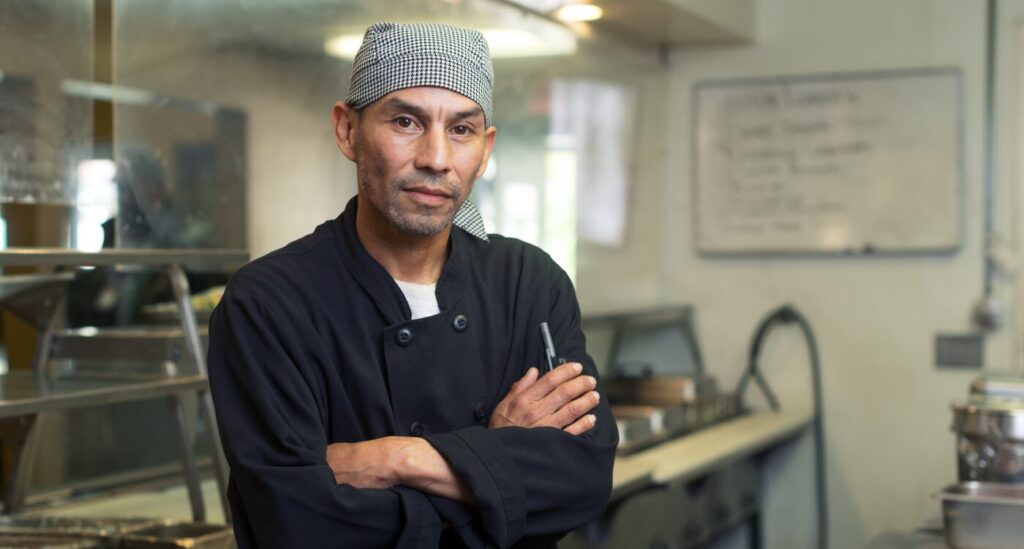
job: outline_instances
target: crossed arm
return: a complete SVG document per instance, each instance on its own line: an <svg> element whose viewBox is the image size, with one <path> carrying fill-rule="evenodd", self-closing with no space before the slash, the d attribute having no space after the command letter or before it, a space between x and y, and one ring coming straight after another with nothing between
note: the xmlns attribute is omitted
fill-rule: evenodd
<svg viewBox="0 0 1024 549"><path fill-rule="evenodd" d="M245 288L243 279L226 293L210 323L209 376L232 478L229 492L239 547L335 547L342 544L371 547L435 547L442 535L456 535L470 546L510 546L520 540L556 536L592 518L608 499L617 436L608 405L590 394L596 371L587 354L571 287L567 281L549 318L562 318L553 335L563 355L579 358L585 374L568 365L539 377L533 370L512 386L491 415L489 427L475 426L427 435L424 440L393 437L346 445L330 445L325 430L325 388L332 360L309 334L317 333L306 311L286 301L268 302Z"/></svg>
<svg viewBox="0 0 1024 549"><path fill-rule="evenodd" d="M357 488L387 488L403 486L470 505L476 504L475 497L439 452L424 439L416 437L389 436L356 443L337 443L328 445L326 459L338 484L348 484ZM488 425L489 429L512 426L531 428L538 427L555 427L574 435L581 435L596 426L596 416L589 413L600 401L594 376L582 375L583 369L579 363L567 363L540 377L537 368L532 368L510 388L509 392L495 409Z"/></svg>

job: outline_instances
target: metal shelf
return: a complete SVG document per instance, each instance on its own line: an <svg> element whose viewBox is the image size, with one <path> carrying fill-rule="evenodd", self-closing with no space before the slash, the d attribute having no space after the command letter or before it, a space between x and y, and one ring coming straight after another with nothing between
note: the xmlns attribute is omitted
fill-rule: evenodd
<svg viewBox="0 0 1024 549"><path fill-rule="evenodd" d="M95 252L85 252L64 248L7 248L0 251L0 266L93 266L138 265L158 266L176 264L202 268L237 267L249 261L249 252L245 249L139 249L131 248L105 249Z"/></svg>
<svg viewBox="0 0 1024 549"><path fill-rule="evenodd" d="M136 376L121 378L105 376L87 377L74 376L53 378L43 377L31 372L16 371L0 375L0 419L40 413L134 401L205 391L208 387L206 376L144 377Z"/></svg>

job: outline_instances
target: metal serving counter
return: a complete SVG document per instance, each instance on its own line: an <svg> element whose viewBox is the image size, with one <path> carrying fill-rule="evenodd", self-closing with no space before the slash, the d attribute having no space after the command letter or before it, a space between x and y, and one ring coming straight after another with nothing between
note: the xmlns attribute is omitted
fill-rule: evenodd
<svg viewBox="0 0 1024 549"><path fill-rule="evenodd" d="M749 524L750 547L760 547L762 483L760 455L795 438L810 426L814 417L812 412L785 411L752 413L707 427L648 449L617 457L613 473L612 497L607 509L601 517L569 535L558 545L564 549L630 549L638 547L670 547L680 549L704 547L726 531L741 524Z"/></svg>
<svg viewBox="0 0 1024 549"><path fill-rule="evenodd" d="M899 533L887 532L879 535L870 541L863 549L944 549L948 548L941 530L936 532L932 531L925 531L910 533Z"/></svg>
<svg viewBox="0 0 1024 549"><path fill-rule="evenodd" d="M127 265L139 265L160 266L173 264L199 268L237 267L247 262L249 258L248 250L237 249L137 249L127 248L105 249L95 252L84 252L63 248L5 248L0 251L0 266L56 266L65 267Z"/></svg>
<svg viewBox="0 0 1024 549"><path fill-rule="evenodd" d="M131 377L117 376L103 376L43 377L27 371L16 371L0 375L0 419L76 408L95 406L191 393L208 388L206 376L153 376L135 375Z"/></svg>
<svg viewBox="0 0 1024 549"><path fill-rule="evenodd" d="M781 411L777 412L760 412L733 419L635 454L617 458L613 474L613 500L634 491L654 485L687 481L704 475L726 464L743 459L793 438L810 425L813 419L813 412Z"/></svg>
<svg viewBox="0 0 1024 549"><path fill-rule="evenodd" d="M92 253L59 248L8 248L0 251L0 266L66 267L121 266L163 270L169 280L180 314L178 331L155 326L146 337L107 330L93 334L58 329L72 273L0 276L0 305L18 315L40 331L32 371L11 372L0 377L0 419L5 419L6 438L18 449L11 477L4 491L4 513L15 513L23 503L38 436L37 416L49 412L141 400L167 398L171 407L194 520L202 521L205 517L194 444L181 397L193 393L198 399L225 514L228 518L226 497L227 473L207 383L204 346L194 312L184 264L198 270L234 268L248 261L248 251L231 249L107 249ZM52 358L105 360L110 350L142 360L153 358L154 348L173 349L176 355L163 362L172 366L145 373L101 369L56 376L48 370Z"/></svg>

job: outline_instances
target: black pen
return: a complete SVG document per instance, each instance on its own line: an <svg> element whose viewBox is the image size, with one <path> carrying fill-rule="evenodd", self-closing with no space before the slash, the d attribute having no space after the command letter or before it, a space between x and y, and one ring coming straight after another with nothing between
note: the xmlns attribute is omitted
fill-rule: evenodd
<svg viewBox="0 0 1024 549"><path fill-rule="evenodd" d="M557 356L555 348L547 322L542 322L540 325L540 329L545 349L545 356L547 364L547 371L552 371L557 363L559 365L565 363L565 359L559 358Z"/></svg>

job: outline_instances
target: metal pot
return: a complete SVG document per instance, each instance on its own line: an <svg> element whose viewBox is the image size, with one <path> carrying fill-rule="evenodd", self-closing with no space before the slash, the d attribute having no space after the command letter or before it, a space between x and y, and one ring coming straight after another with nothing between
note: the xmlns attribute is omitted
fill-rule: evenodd
<svg viewBox="0 0 1024 549"><path fill-rule="evenodd" d="M1017 483L1024 483L1024 402L989 398L953 404L954 419L952 429L957 435L958 473L960 481L975 481Z"/></svg>
<svg viewBox="0 0 1024 549"><path fill-rule="evenodd" d="M1024 486L970 482L964 482L947 487L942 493L945 536L949 546L958 549L1019 549L1024 538Z"/></svg>

